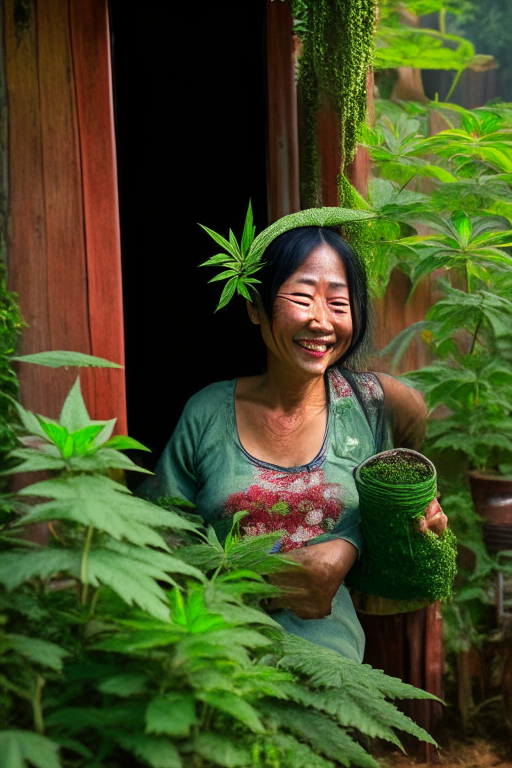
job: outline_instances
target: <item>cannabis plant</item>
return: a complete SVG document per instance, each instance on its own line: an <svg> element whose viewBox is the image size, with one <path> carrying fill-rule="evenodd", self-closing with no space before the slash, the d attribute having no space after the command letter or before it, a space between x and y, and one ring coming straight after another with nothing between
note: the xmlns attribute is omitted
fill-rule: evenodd
<svg viewBox="0 0 512 768"><path fill-rule="evenodd" d="M434 697L284 632L260 606L260 601L277 593L263 576L282 567L281 557L270 554L273 537L239 538L239 515L223 543L211 528L203 530L188 506L163 498L159 506L131 494L123 484L121 471L143 471L120 451L142 447L134 439L112 435L114 421L90 420L77 380L65 401L59 421L33 415L18 404L20 445L10 456L18 464L7 472L44 472L44 479L23 489L12 502L16 515L2 530L0 541L0 749L6 768L104 767L207 768L214 766L254 768L377 766L363 745L361 733L400 744L396 731L405 731L432 743L432 739L387 699ZM27 526L47 521L51 535L48 547L36 546L21 537Z"/></svg>

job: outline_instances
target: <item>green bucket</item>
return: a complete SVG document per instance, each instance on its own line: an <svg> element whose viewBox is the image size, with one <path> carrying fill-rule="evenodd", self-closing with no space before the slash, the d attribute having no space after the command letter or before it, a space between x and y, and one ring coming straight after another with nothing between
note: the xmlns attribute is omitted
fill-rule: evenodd
<svg viewBox="0 0 512 768"><path fill-rule="evenodd" d="M359 592L392 601L399 601L406 606L396 610L410 610L440 599L450 598L456 570L456 539L449 527L439 536L429 531L419 532L419 518L425 514L425 509L437 495L437 479L435 467L429 459L417 452L409 449L398 448L382 452L366 460L355 469L355 479L360 501L361 527L364 544L363 553L347 576L346 583Z"/></svg>

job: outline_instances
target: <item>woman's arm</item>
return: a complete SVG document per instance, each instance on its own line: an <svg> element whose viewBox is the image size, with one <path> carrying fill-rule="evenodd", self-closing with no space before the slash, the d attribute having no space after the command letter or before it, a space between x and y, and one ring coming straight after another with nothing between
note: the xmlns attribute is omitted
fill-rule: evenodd
<svg viewBox="0 0 512 768"><path fill-rule="evenodd" d="M356 559L358 552L354 545L342 538L312 545L294 551L287 556L302 567L293 566L268 579L274 584L290 593L269 601L270 610L289 608L301 619L319 619L331 614L332 601L340 586Z"/></svg>

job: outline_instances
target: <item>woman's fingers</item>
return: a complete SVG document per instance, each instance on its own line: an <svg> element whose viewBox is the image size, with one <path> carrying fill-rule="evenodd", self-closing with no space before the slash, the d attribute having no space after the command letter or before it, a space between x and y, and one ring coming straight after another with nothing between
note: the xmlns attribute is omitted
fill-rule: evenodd
<svg viewBox="0 0 512 768"><path fill-rule="evenodd" d="M447 518L442 509L436 497L428 506L425 511L425 516L420 519L419 526L419 530L422 532L429 530L439 536L447 527Z"/></svg>

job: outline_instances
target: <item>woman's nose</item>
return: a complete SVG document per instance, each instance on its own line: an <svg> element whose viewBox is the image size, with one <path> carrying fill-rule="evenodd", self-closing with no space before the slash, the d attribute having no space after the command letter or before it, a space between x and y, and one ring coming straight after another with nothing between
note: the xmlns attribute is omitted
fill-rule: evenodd
<svg viewBox="0 0 512 768"><path fill-rule="evenodd" d="M329 332L333 330L333 325L329 316L329 310L326 302L319 300L312 304L310 312L310 323L315 329L324 332Z"/></svg>

